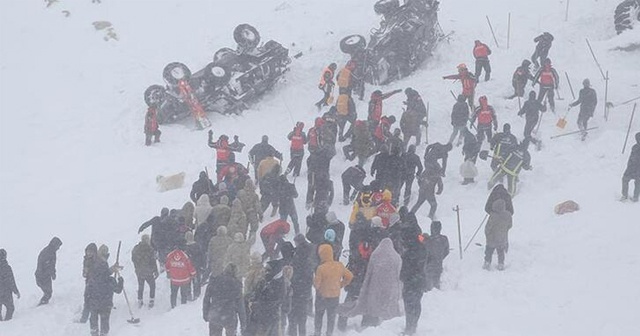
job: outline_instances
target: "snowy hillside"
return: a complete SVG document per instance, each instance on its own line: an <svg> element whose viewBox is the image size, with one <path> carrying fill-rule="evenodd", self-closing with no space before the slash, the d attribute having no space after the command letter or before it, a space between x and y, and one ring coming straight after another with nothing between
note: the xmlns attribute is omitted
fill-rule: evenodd
<svg viewBox="0 0 640 336"><path fill-rule="evenodd" d="M380 21L373 11L373 0L196 0L116 1L60 0L49 7L42 1L5 0L0 3L0 246L6 249L21 293L12 322L0 322L0 336L89 334L88 325L71 323L82 307L81 265L84 248L89 242L109 245L113 257L119 240L123 242L125 288L133 298L136 286L129 253L138 240L137 227L164 207L179 208L188 200L189 186L166 193L156 192L156 176L186 172L188 186L205 166L214 170L215 153L206 146L207 132L194 131L191 122L162 126L162 143L145 148L143 131L145 105L141 95L150 84L162 84L162 69L168 62L181 61L196 70L206 65L218 48L236 45L231 34L238 23L251 23L267 39L279 41L293 53L303 52L303 57L293 62L285 80L241 116L210 115L214 136L238 134L241 141L252 147L265 133L289 162L287 134L299 119L309 126L318 114L313 104L322 96L316 85L323 67L335 61L341 68L347 60L337 44L343 36L356 33L365 35ZM430 105L430 142L447 142L450 132L451 91L460 92L460 83L441 80L463 62L471 66L473 41L478 39L492 46L492 81L479 83L476 96L486 95L495 108L499 123L509 122L520 140L525 121L517 116L518 101L503 99L512 93L511 76L514 69L534 51L533 37L547 30L556 36L550 56L561 76L557 115L545 113L540 132L544 144L541 152L532 151L532 171L521 173L506 272L482 271L483 249L472 244L460 261L454 206L460 205L463 246L483 219L486 187L491 171L488 163L480 162L478 184L461 186L458 168L462 161L459 147L452 151L437 214L454 250L445 262L442 290L425 294L418 335L640 335L640 255L636 238L640 236L640 204L618 203L621 178L635 132L640 131L638 110L625 155L620 154L632 106L618 104L640 95L640 51L615 51L615 47L640 42L640 28L616 37L611 16L618 0L572 0L568 20L564 22L566 0L511 1L507 0L441 0L440 23L446 33L454 33L416 73L381 90L414 87ZM111 335L205 335L208 327L202 320L200 301L170 311L168 280L160 276L155 309L134 311L143 321L137 327L125 323L128 316L123 296L115 296ZM590 78L600 101L591 125L599 127L582 143L578 135L549 140L561 131L554 124L572 100L563 72L569 73L576 94L583 78ZM35 308L41 295L33 277L37 255L54 234L64 242L58 254L58 273L51 305ZM604 120L604 82L584 40L588 37L603 69L610 74L608 101L613 103L608 122ZM361 335L395 335L402 331L405 318L397 318ZM579 213L555 216L553 206L570 198L581 205ZM338 153L330 168L339 195L341 173L350 164ZM105 32L94 30L94 21L110 21L120 40L104 41ZM400 117L403 98L395 97L385 101L385 113ZM352 208L333 203L333 209L344 222ZM428 231L427 204L418 213L419 224ZM577 108L570 112L566 130L576 130ZM489 16L501 48L496 47L484 15ZM296 201L300 218L306 216L303 196ZM301 196L306 193L306 178L295 180ZM359 118L366 118L366 101L357 103ZM510 44L506 49L508 13L511 17ZM247 162L246 148L237 161ZM366 87L366 98L376 88ZM484 243L482 232L474 241Z"/></svg>

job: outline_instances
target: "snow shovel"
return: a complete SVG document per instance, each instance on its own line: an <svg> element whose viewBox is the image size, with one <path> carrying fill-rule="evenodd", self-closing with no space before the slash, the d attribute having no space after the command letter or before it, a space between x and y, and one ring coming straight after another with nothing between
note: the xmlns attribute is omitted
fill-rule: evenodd
<svg viewBox="0 0 640 336"><path fill-rule="evenodd" d="M488 160L486 159L489 158L495 158L495 157L488 154L490 152L487 150L483 150L479 152L479 157L484 161ZM497 157L496 159L498 159Z"/></svg>
<svg viewBox="0 0 640 336"><path fill-rule="evenodd" d="M561 129L564 129L567 123L566 118L568 111L565 115L560 118L559 119L556 124L557 127Z"/></svg>
<svg viewBox="0 0 640 336"><path fill-rule="evenodd" d="M135 317L133 314L128 297L125 290L124 285L122 291L124 295L124 296L128 309L131 318L127 320L128 323L133 324L138 324L140 321L140 319ZM119 241L117 252L116 263L117 266L119 266L119 258L121 246L121 241ZM119 272L119 268L117 268L116 271L116 275L121 277Z"/></svg>

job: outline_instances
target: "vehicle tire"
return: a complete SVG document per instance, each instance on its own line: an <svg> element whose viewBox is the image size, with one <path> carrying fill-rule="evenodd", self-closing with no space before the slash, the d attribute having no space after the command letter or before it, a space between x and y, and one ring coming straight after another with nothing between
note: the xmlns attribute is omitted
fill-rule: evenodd
<svg viewBox="0 0 640 336"><path fill-rule="evenodd" d="M205 69L205 77L210 84L215 87L219 87L225 85L229 80L231 76L231 71L224 66L220 64L214 63L209 63Z"/></svg>
<svg viewBox="0 0 640 336"><path fill-rule="evenodd" d="M213 57L213 61L214 63L218 63L226 59L237 56L236 52L233 49L225 47L220 49L214 53Z"/></svg>
<svg viewBox="0 0 640 336"><path fill-rule="evenodd" d="M640 21L640 1L636 0L625 0L616 7L614 15L614 23L617 34L619 34L626 30L633 28L634 21Z"/></svg>
<svg viewBox="0 0 640 336"><path fill-rule="evenodd" d="M178 81L182 79L189 79L191 76L191 71L187 66L182 63L178 62L174 62L169 64L164 68L163 73L163 77L165 81L171 85L177 85Z"/></svg>
<svg viewBox="0 0 640 336"><path fill-rule="evenodd" d="M234 39L241 49L246 50L252 50L256 48L260 42L260 35L256 28L248 24L240 24L235 28L233 33Z"/></svg>
<svg viewBox="0 0 640 336"><path fill-rule="evenodd" d="M150 107L157 107L161 105L165 98L166 92L165 88L160 85L152 85L146 89L144 93L144 100L146 104Z"/></svg>
<svg viewBox="0 0 640 336"><path fill-rule="evenodd" d="M341 51L348 54L352 54L356 52L365 48L366 46L366 42L365 38L361 35L350 35L343 38L340 42L340 47Z"/></svg>

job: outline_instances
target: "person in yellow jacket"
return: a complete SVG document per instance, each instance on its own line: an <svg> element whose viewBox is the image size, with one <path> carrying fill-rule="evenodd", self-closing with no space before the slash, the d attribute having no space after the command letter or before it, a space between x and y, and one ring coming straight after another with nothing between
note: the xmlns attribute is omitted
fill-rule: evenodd
<svg viewBox="0 0 640 336"><path fill-rule="evenodd" d="M257 181L259 182L268 174L273 172L276 176L280 174L281 167L280 165L280 161L273 156L269 156L260 161L257 170Z"/></svg>
<svg viewBox="0 0 640 336"><path fill-rule="evenodd" d="M314 288L316 289L315 312L314 326L315 330L315 335L320 335L322 330L322 324L325 310L327 314L327 327L326 336L332 336L335 323L340 294L341 289L349 285L353 278L353 274L341 263L333 259L333 249L331 245L327 244L319 245L318 252L321 262L316 271L314 281Z"/></svg>
<svg viewBox="0 0 640 336"><path fill-rule="evenodd" d="M365 186L355 202L350 216L349 223L350 227L352 227L356 221L356 217L359 212L361 212L367 220L372 220L370 219L377 215L377 208L374 202L373 197L373 193L369 186Z"/></svg>

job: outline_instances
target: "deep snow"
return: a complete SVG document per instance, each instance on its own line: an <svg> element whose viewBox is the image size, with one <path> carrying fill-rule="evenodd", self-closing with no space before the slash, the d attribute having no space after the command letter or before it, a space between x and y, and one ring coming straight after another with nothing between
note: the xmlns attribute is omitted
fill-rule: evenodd
<svg viewBox="0 0 640 336"><path fill-rule="evenodd" d="M236 24L247 22L258 28L264 40L274 39L305 56L293 63L286 80L240 117L211 116L215 135L236 134L250 147L265 133L288 160L286 134L299 119L310 125L317 114L312 104L321 96L316 86L321 69L333 60L342 65L347 59L337 48L340 37L353 33L365 34L379 23L372 9L373 1L236 0L148 1L61 1L48 8L41 2L5 0L0 5L0 247L7 249L21 293L13 322L0 323L0 335L75 335L88 333L88 326L71 323L82 304L81 262L84 246L92 241L115 248L122 239L125 286L132 298L136 288L130 257L138 224L156 214L163 205L178 208L187 200L189 187L165 193L155 192L155 176L185 171L190 185L204 165L213 170L214 154L206 145L206 133L193 131L191 123L162 126L163 142L150 148L143 147L144 89L150 84L161 83L161 70L169 62L179 60L194 69L204 66L219 47L233 46L232 31ZM521 174L520 193L515 200L516 212L505 273L481 271L482 248L472 245L460 262L453 205L461 206L463 245L470 237L482 218L490 167L482 163L477 185L461 187L457 170L462 160L457 147L452 153L438 212L454 251L446 261L443 289L425 296L418 332L430 335L639 335L640 259L634 239L640 235L640 206L618 202L620 179L629 152L620 154L632 105L612 108L608 123L603 119L604 83L583 39L589 38L601 64L611 77L608 100L615 104L638 95L639 53L611 50L640 40L639 29L616 37L611 17L617 1L585 0L571 4L569 22L564 22L565 1L452 0L441 3L440 22L445 32L456 32L414 75L381 89L415 87L430 104L430 141L446 141L450 133L449 114L453 102L448 91L459 92L459 84L441 80L440 76L453 73L458 62L472 64L471 49L476 38L492 46L492 81L479 84L477 96L486 94L498 113L499 123L510 122L519 139L525 122L516 116L517 102L501 98L511 93L511 71L533 51L532 38L546 30L556 37L550 56L561 75L561 96L557 112L564 113L571 97L562 72L569 72L576 95L583 77L590 77L599 95L599 106L591 124L600 127L583 143L574 135L554 140L556 115L545 113L541 129L545 148L540 152L532 152L534 170ZM112 335L176 335L207 334L198 302L169 311L167 280L160 278L156 309L135 311L143 320L137 328L128 325L123 297L115 297L116 309L112 315ZM37 254L55 234L65 243L58 254L58 278L54 283L54 296L50 306L35 308L40 294L33 277ZM365 335L393 335L403 330L403 317L361 333ZM90 23L102 20L111 21L121 40L106 42ZM554 204L573 198L583 208L577 213L558 217L552 213ZM339 175L348 165L339 154L333 161L332 170L339 195ZM400 116L402 99L396 96L385 102L385 112ZM501 47L496 49L484 15L490 17ZM427 204L418 212L421 226L428 229ZM507 14L511 13L511 47L506 49ZM340 218L346 221L350 208L333 205ZM569 115L567 130L575 130L576 108ZM307 189L302 177L296 183L301 196ZM298 201L299 216L305 216L303 196ZM360 118L366 114L366 101L358 104ZM631 134L640 130L637 117ZM239 162L247 162L244 150ZM476 241L485 242L481 232ZM70 10L69 18L60 11Z"/></svg>

